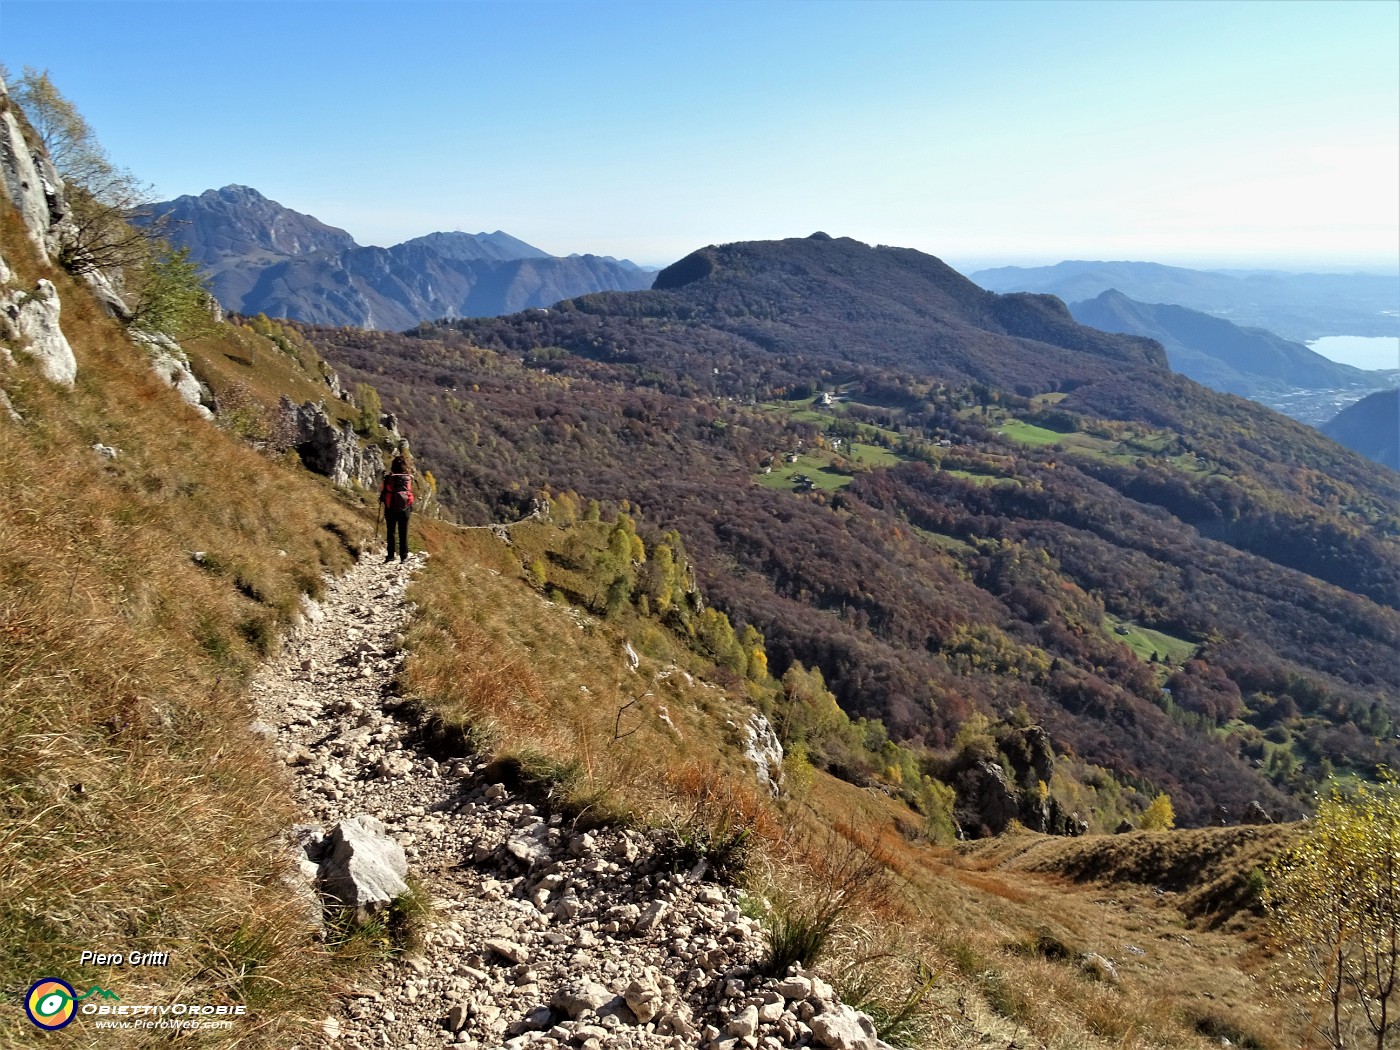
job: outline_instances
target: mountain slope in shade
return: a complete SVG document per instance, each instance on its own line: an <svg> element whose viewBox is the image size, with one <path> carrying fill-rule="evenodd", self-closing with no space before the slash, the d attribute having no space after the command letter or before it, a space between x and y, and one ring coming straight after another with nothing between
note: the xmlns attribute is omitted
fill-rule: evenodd
<svg viewBox="0 0 1400 1050"><path fill-rule="evenodd" d="M1156 339L1165 349L1172 369L1218 391L1250 397L1258 394L1299 388L1334 389L1367 382L1365 371L1329 360L1301 343L1289 341L1261 328L1242 328L1226 320L1178 305L1141 303L1114 289L1089 300L1071 303L1068 309L1078 322L1106 331L1128 333Z"/></svg>
<svg viewBox="0 0 1400 1050"><path fill-rule="evenodd" d="M1330 335L1384 336L1400 334L1400 277L1359 274L1296 274L1277 272L1222 273L1140 262L1067 261L1044 267L1001 267L974 272L970 277L984 288L1000 292L1024 291L1053 294L1068 302L1089 300L1112 288L1139 302L1175 304L1224 318L1240 326L1264 328L1291 340L1306 341Z"/></svg>
<svg viewBox="0 0 1400 1050"><path fill-rule="evenodd" d="M430 319L485 317L553 304L571 296L626 287L643 288L651 282L651 273L630 273L593 255L566 260L551 257L509 260L448 260L428 246L406 243L390 248L366 247L332 255L322 254L283 260L259 269L256 282L232 309L316 323L398 331Z"/></svg>
<svg viewBox="0 0 1400 1050"><path fill-rule="evenodd" d="M163 221L166 235L175 246L190 248L192 258L205 268L214 295L226 309L245 314L261 313L315 323L399 330L426 320L492 315L551 305L561 299L602 291L643 289L650 285L653 274L629 263L588 255L557 258L505 233L433 233L387 248L359 246L348 233L272 201L249 187L232 186L151 206L148 221Z"/></svg>
<svg viewBox="0 0 1400 1050"><path fill-rule="evenodd" d="M1165 352L1151 340L1102 332L1079 325L1060 301L1046 296L992 294L980 288L932 256L908 249L868 246L850 238L813 237L737 243L700 249L657 274L651 292L595 295L560 303L548 316L466 322L461 328L483 342L513 345L525 337L596 359L654 361L663 367L701 349L713 355L723 389L732 396L747 395L760 386L795 388L839 371L893 369L938 375L955 381L988 383L1027 394L1074 387L1128 368L1167 368Z"/></svg>
<svg viewBox="0 0 1400 1050"><path fill-rule="evenodd" d="M1341 411L1336 417L1321 427L1322 432L1336 441L1396 471L1400 471L1400 390L1392 389L1375 393Z"/></svg>

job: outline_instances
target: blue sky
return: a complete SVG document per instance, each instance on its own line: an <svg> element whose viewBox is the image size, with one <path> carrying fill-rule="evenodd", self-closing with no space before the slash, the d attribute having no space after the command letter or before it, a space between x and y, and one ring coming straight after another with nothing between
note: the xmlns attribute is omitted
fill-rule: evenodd
<svg viewBox="0 0 1400 1050"><path fill-rule="evenodd" d="M503 230L552 252L592 251L661 265L709 242L805 235L815 230L929 251L962 266L1091 257L1297 268L1400 266L1400 3L1376 2L861 2L298 3L294 2L42 3L0 0L0 58L15 77L25 65L45 68L91 122L112 157L169 197L238 182L349 231L362 243L388 244L437 229Z"/></svg>

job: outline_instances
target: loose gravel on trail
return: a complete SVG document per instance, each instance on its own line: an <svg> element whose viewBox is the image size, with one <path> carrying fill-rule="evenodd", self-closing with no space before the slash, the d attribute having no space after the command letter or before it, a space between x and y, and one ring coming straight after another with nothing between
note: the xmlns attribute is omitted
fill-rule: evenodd
<svg viewBox="0 0 1400 1050"><path fill-rule="evenodd" d="M407 564L367 559L329 585L320 603L306 603L303 624L252 684L262 731L294 776L306 824L288 835L304 847L303 870L313 874L322 838L341 822L369 814L404 851L410 877L426 890L433 909L422 948L377 964L331 1006L320 1023L321 1045L350 1048L650 1048L766 1048L810 1046L865 1050L882 1047L867 1016L837 1002L830 986L806 970L766 979L756 973L766 945L761 925L741 913L737 891L705 879L707 870L664 833L620 828L581 830L485 775L486 761L470 754L434 759L421 744L392 688L411 608L404 591L425 557L415 553Z"/></svg>

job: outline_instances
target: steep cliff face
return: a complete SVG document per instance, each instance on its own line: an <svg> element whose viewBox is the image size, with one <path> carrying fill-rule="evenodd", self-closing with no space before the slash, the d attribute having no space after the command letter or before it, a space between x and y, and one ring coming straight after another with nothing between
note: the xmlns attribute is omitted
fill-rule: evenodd
<svg viewBox="0 0 1400 1050"><path fill-rule="evenodd" d="M60 245L59 227L67 217L67 206L61 178L43 150L31 148L16 117L6 86L0 80L0 168L7 193L45 262L58 253Z"/></svg>

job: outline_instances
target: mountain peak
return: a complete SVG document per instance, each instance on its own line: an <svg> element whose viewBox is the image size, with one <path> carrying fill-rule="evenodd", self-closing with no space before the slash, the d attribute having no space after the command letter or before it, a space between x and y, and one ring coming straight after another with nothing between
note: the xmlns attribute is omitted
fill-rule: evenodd
<svg viewBox="0 0 1400 1050"><path fill-rule="evenodd" d="M164 218L172 224L173 236L180 246L190 248L193 256L217 274L219 261L251 257L292 257L314 253L341 251L358 246L348 232L321 222L314 217L289 209L248 186L229 184L217 190L210 189L197 196L187 195L146 208L150 222Z"/></svg>
<svg viewBox="0 0 1400 1050"><path fill-rule="evenodd" d="M601 291L649 287L652 274L633 265L590 256L561 259L499 230L491 233L435 232L387 248L359 246L349 233L286 207L250 187L232 184L151 206L145 221L170 219L170 237L206 271L213 294L226 309L247 314L260 313L314 323L379 328L407 328L421 321L444 317L491 316Z"/></svg>
<svg viewBox="0 0 1400 1050"><path fill-rule="evenodd" d="M226 199L243 199L259 201L267 201L268 199L256 189L242 184L229 184L217 190L211 189L204 192L200 197L218 197Z"/></svg>
<svg viewBox="0 0 1400 1050"><path fill-rule="evenodd" d="M773 355L805 363L798 370L819 361L833 372L852 367L892 367L963 382L986 382L1026 394L1072 387L1129 367L1166 367L1164 351L1152 341L1094 331L1075 322L1059 300L1037 295L997 295L981 289L935 257L910 249L867 245L849 237L829 237L737 242L700 248L659 272L649 293L595 296L575 305L585 314L685 318L709 331L752 371L773 368Z"/></svg>

